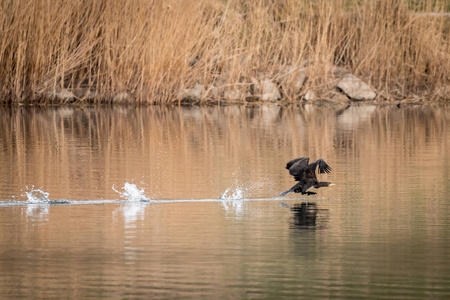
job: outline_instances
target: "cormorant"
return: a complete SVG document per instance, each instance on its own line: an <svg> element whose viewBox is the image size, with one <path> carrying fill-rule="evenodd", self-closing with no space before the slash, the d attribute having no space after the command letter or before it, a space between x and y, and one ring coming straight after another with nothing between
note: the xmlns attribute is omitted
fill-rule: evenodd
<svg viewBox="0 0 450 300"><path fill-rule="evenodd" d="M283 196L291 192L300 193L303 195L315 195L315 192L309 192L308 189L313 188L327 187L333 185L329 182L319 182L316 176L316 172L317 165L319 168L319 173L330 173L331 169L328 165L323 159L319 159L309 165L309 157L303 157L292 160L287 163L286 167L289 171L290 175L294 176L295 181L299 181L292 188L278 195Z"/></svg>

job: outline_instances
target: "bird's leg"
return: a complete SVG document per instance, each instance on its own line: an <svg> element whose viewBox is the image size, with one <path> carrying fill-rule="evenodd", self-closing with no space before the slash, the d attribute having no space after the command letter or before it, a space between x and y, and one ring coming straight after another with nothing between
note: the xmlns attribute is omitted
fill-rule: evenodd
<svg viewBox="0 0 450 300"><path fill-rule="evenodd" d="M307 192L304 193L307 195L315 195L318 193L312 192L307 191Z"/></svg>

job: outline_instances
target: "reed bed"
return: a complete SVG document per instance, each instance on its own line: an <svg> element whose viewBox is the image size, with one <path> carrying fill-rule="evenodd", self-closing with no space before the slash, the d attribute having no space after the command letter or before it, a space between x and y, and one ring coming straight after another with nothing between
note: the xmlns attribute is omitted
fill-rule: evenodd
<svg viewBox="0 0 450 300"><path fill-rule="evenodd" d="M180 91L199 83L206 87L201 101L221 100L210 92L208 87L215 86L224 89L248 89L249 78L263 75L276 82L283 78L287 66L307 70L308 76L302 90L320 91L329 88L329 82L334 79L336 67L344 68L362 79L377 91L379 101L409 98L436 101L450 99L450 6L446 1L334 0L258 0L172 0L167 1L137 0L96 1L82 0L56 1L30 0L0 1L0 102L13 103L47 103L60 101L54 97L57 92L70 91L75 95L75 102L129 102L163 104L180 102ZM283 101L299 101L299 96L286 89L283 93Z"/></svg>

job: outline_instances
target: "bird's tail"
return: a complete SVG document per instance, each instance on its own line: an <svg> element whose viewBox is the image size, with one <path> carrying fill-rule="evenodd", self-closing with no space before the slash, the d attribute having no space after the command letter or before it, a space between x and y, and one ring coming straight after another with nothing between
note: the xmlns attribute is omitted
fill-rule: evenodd
<svg viewBox="0 0 450 300"><path fill-rule="evenodd" d="M279 194L279 196L283 196L294 191L292 188Z"/></svg>

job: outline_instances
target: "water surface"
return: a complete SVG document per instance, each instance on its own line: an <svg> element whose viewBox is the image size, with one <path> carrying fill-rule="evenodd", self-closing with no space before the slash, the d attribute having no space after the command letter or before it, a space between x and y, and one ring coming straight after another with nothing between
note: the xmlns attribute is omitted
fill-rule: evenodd
<svg viewBox="0 0 450 300"><path fill-rule="evenodd" d="M446 107L418 106L401 107L353 106L343 110L325 107L270 105L266 106L180 107L12 108L0 107L0 298L180 298L317 298L442 299L450 297L450 232L449 131L450 109ZM331 174L320 175L320 179L334 182L336 186L320 189L315 196L290 195L278 198L278 194L295 184L284 167L287 160L302 156L324 158L333 169Z"/></svg>

